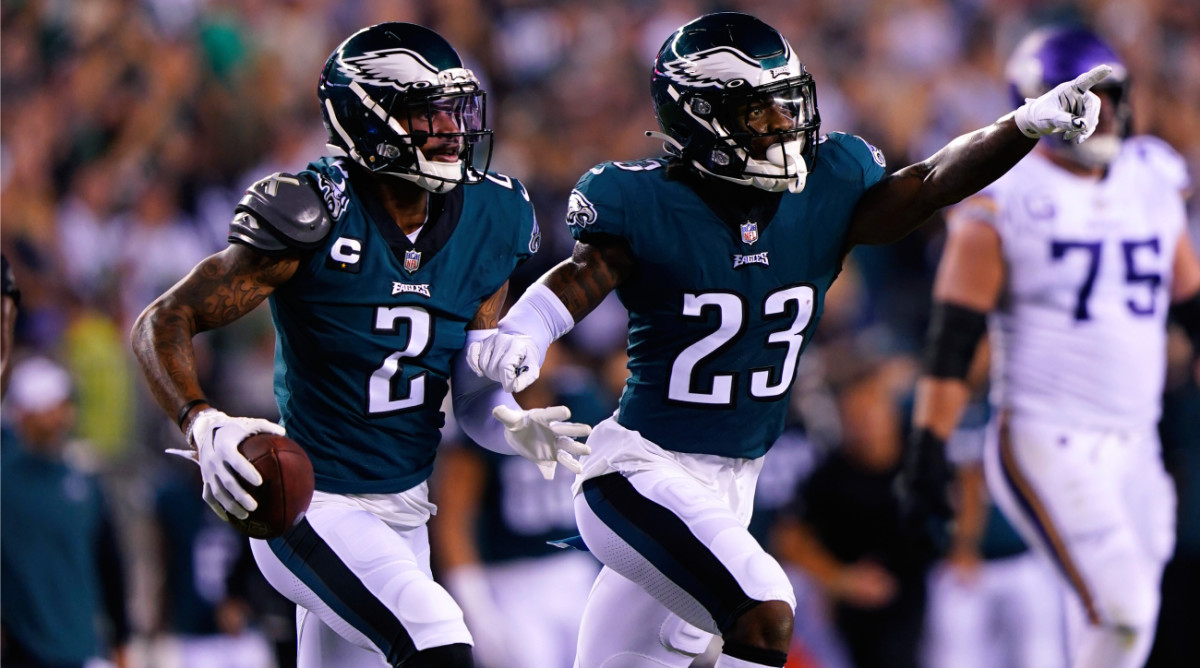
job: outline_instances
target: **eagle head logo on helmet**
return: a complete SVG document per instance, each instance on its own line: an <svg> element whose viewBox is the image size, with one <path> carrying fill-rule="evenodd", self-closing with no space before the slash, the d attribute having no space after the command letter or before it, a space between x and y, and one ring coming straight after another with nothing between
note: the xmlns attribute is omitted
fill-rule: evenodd
<svg viewBox="0 0 1200 668"><path fill-rule="evenodd" d="M356 56L344 56L338 63L339 68L352 80L377 86L392 87L400 91L406 91L413 87L435 86L438 82L438 69L416 52L405 48L396 48L372 51Z"/></svg>

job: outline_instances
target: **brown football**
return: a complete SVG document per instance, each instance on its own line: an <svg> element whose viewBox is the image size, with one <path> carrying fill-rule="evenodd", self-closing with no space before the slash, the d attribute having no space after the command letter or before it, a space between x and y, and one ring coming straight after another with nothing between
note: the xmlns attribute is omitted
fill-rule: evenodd
<svg viewBox="0 0 1200 668"><path fill-rule="evenodd" d="M301 446L286 436L258 432L247 438L239 445L239 449L261 474L263 481L259 487L246 486L258 503L258 507L244 521L229 515L229 523L248 537L264 539L278 537L297 523L309 506L314 490L314 475L311 463Z"/></svg>

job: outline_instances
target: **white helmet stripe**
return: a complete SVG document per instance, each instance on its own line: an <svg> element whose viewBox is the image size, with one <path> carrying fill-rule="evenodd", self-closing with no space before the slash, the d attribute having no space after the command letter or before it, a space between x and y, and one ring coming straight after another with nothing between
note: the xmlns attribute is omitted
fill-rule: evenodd
<svg viewBox="0 0 1200 668"><path fill-rule="evenodd" d="M407 133L400 124L383 109L362 87L359 83L353 81L349 83L348 88L357 95L366 107L370 110L393 131L402 136L407 135Z"/></svg>
<svg viewBox="0 0 1200 668"><path fill-rule="evenodd" d="M349 150L349 154L356 162L363 163L362 158L353 140L341 125L337 118L331 101L326 98L325 103L328 117L335 130L345 143Z"/></svg>

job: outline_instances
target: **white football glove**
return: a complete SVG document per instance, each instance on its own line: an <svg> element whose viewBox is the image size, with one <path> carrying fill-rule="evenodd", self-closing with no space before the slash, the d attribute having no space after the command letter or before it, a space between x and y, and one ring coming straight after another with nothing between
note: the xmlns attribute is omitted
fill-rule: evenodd
<svg viewBox="0 0 1200 668"><path fill-rule="evenodd" d="M565 405L525 410L514 409L503 404L493 408L492 415L505 426L505 437L510 446L519 454L537 465L546 481L553 479L556 463L577 474L582 473L582 466L576 457L592 453L590 447L573 439L588 436L592 429L586 424L565 422L570 416L570 411Z"/></svg>
<svg viewBox="0 0 1200 668"><path fill-rule="evenodd" d="M514 335L498 332L479 342L472 343L467 350L467 360L470 367L479 377L487 377L500 383L503 390L510 393L517 393L529 386L539 377L542 353L530 337L522 335Z"/></svg>
<svg viewBox="0 0 1200 668"><path fill-rule="evenodd" d="M190 450L169 449L165 452L193 460L200 466L203 480L203 498L217 515L227 521L229 514L244 520L257 506L257 501L241 485L238 476L253 487L262 484L262 477L251 462L240 453L237 446L250 435L262 432L281 435L286 433L283 427L267 420L241 417L231 417L216 409L208 408L199 413L191 425L187 439L194 449Z"/></svg>
<svg viewBox="0 0 1200 668"><path fill-rule="evenodd" d="M1069 82L1062 83L1036 99L1027 98L1024 104L1015 111L1014 119L1020 131L1028 137L1035 138L1058 132L1064 132L1064 140L1081 143L1094 132L1099 118L1100 99L1089 90L1112 72L1112 66L1100 65Z"/></svg>

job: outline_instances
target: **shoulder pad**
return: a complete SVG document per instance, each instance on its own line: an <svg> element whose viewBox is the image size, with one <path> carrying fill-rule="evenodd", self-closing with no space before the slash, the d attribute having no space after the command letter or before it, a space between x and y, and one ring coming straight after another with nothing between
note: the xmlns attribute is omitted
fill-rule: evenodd
<svg viewBox="0 0 1200 668"><path fill-rule="evenodd" d="M501 173L488 171L484 173L485 179L494 183L505 189L515 191L521 193L525 199L529 199L528 195L524 187L518 179Z"/></svg>
<svg viewBox="0 0 1200 668"><path fill-rule="evenodd" d="M886 168L886 160L883 152L860 136L852 134L834 131L822 137L819 143L831 142L842 147L851 154L863 154L865 148L865 153L869 154L871 159L881 168Z"/></svg>
<svg viewBox="0 0 1200 668"><path fill-rule="evenodd" d="M237 205L229 236L231 241L238 241L267 252L277 252L290 248L309 250L320 245L332 230L333 221L314 181L309 174L292 175L285 173L275 173L252 184Z"/></svg>
<svg viewBox="0 0 1200 668"><path fill-rule="evenodd" d="M884 177L886 173L886 161L881 151L859 136L838 132L830 132L819 140L820 147L817 153L817 167L809 169L814 173L828 169L831 176L853 188L869 188Z"/></svg>
<svg viewBox="0 0 1200 668"><path fill-rule="evenodd" d="M1124 143L1123 149L1129 151L1156 175L1175 189L1182 192L1190 190L1192 184L1186 160L1167 142L1157 137L1149 135L1140 135L1128 138Z"/></svg>

